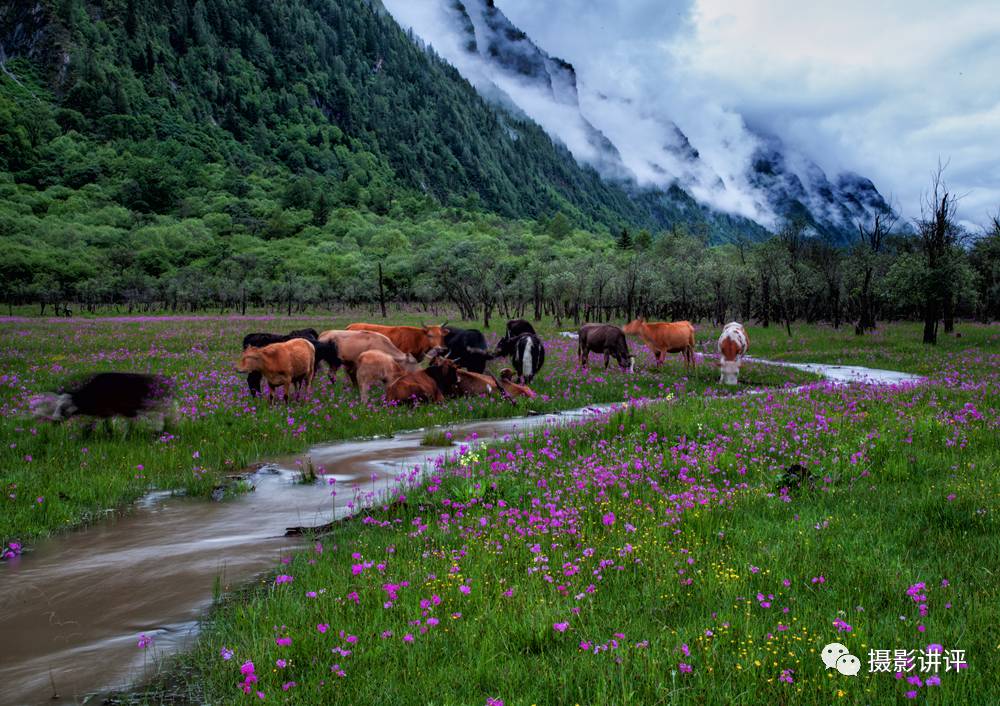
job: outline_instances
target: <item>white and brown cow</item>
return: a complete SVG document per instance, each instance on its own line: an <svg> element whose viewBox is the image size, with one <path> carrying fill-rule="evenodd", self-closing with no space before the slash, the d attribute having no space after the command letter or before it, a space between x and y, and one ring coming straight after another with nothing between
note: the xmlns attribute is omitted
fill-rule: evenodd
<svg viewBox="0 0 1000 706"><path fill-rule="evenodd" d="M720 356L719 364L720 368L720 383L731 385L737 385L740 367L742 359L746 354L749 344L749 338L743 326L737 322L730 322L724 328L717 345Z"/></svg>

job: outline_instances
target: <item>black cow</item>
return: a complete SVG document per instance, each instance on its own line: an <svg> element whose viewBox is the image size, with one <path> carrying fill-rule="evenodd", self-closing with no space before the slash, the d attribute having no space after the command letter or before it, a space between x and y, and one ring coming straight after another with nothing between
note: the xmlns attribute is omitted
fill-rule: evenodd
<svg viewBox="0 0 1000 706"><path fill-rule="evenodd" d="M524 333L537 334L532 324L526 320L522 319L512 319L507 322L505 338L515 338Z"/></svg>
<svg viewBox="0 0 1000 706"><path fill-rule="evenodd" d="M488 344L485 337L481 331L473 329L459 329L445 326L445 346L447 350L447 357L456 362L459 367L478 373L483 373L488 362L492 357L488 349Z"/></svg>
<svg viewBox="0 0 1000 706"><path fill-rule="evenodd" d="M610 357L615 357L623 371L633 372L634 366L634 358L630 355L625 335L621 328L608 324L584 324L578 331L578 349L580 366L586 367L589 361L589 356L592 351L604 355L605 370L609 367Z"/></svg>
<svg viewBox="0 0 1000 706"><path fill-rule="evenodd" d="M136 418L139 414L156 410L170 397L170 382L162 376L132 373L106 372L95 374L78 381L54 394L45 394L31 401L32 412L37 416L52 421L64 421L75 416L87 416L104 419L115 417Z"/></svg>
<svg viewBox="0 0 1000 706"><path fill-rule="evenodd" d="M544 363L545 355L545 350L540 338L532 333L526 333L512 337L508 335L499 341L493 357L509 356L517 374L519 383L530 384L533 378L541 369Z"/></svg>
<svg viewBox="0 0 1000 706"><path fill-rule="evenodd" d="M260 348L275 343L279 343L298 338L309 340L314 346L316 350L316 364L322 361L327 362L331 371L336 371L342 363L338 355L335 343L321 344L317 341L319 334L315 329L311 328L292 331L286 335L267 333L255 333L247 334L243 340L243 350L251 346ZM261 394L261 386L262 374L258 372L251 372L247 378L247 384L253 397Z"/></svg>

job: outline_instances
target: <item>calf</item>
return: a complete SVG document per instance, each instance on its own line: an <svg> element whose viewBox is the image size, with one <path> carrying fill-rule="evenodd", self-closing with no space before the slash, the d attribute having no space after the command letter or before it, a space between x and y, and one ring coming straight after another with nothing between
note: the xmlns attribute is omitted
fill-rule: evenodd
<svg viewBox="0 0 1000 706"><path fill-rule="evenodd" d="M634 357L630 355L624 332L616 326L609 324L585 324L578 330L578 352L580 365L585 368L589 361L589 356L592 351L604 355L605 370L607 369L612 356L617 360L623 371L634 372Z"/></svg>
<svg viewBox="0 0 1000 706"><path fill-rule="evenodd" d="M686 368L694 365L694 351L695 341L693 325L689 321L651 323L647 323L644 317L640 317L626 324L623 330L626 334L640 336L649 348L653 351L657 365L661 364L666 353L682 353Z"/></svg>
<svg viewBox="0 0 1000 706"><path fill-rule="evenodd" d="M735 386L738 382L738 377L742 359L746 355L749 344L749 338L743 326L737 322L731 322L724 327L717 344L717 348L720 356L718 364L720 368L720 383Z"/></svg>
<svg viewBox="0 0 1000 706"><path fill-rule="evenodd" d="M538 336L532 333L524 333L515 337L507 336L499 341L493 356L498 357L504 355L509 356L518 376L518 381L530 384L534 376L540 371L545 359L545 350L541 340Z"/></svg>
<svg viewBox="0 0 1000 706"><path fill-rule="evenodd" d="M267 333L253 333L245 335L242 345L243 351L251 346L259 348L275 343L284 342L297 338L302 338L315 342L318 337L317 330L310 328L292 331L286 335ZM261 383L262 377L261 373L254 371L247 376L247 384L252 396L258 396L261 392ZM328 363L332 374L340 364L338 358L335 365L333 361L336 357L336 352L334 348L332 358L325 353L322 359ZM321 359L319 350L317 348L317 366Z"/></svg>
<svg viewBox="0 0 1000 706"><path fill-rule="evenodd" d="M444 327L445 334L444 343L448 353L448 357L455 362L458 367L477 373L483 373L488 362L492 357L488 349L488 343L481 331L473 329L459 329L448 327Z"/></svg>
<svg viewBox="0 0 1000 706"><path fill-rule="evenodd" d="M115 372L96 373L81 380L56 394L47 393L31 400L30 407L34 416L59 423L75 416L87 416L105 419L119 416L133 419L141 414L160 410L170 396L170 383L165 377L155 375Z"/></svg>
<svg viewBox="0 0 1000 706"><path fill-rule="evenodd" d="M285 402L290 402L293 385L297 392L308 394L315 371L315 347L310 341L300 338L295 338L288 341L271 344L260 348L251 346L246 349L237 365L237 371L243 373L260 372L267 381L269 388L269 400L273 402L277 387L284 386Z"/></svg>
<svg viewBox="0 0 1000 706"><path fill-rule="evenodd" d="M425 369L407 373L391 383L386 391L386 400L394 402L400 402L410 400L414 402L421 401L439 402L443 401L445 396L451 395L459 383L459 378L457 369L453 362L443 357L438 357Z"/></svg>

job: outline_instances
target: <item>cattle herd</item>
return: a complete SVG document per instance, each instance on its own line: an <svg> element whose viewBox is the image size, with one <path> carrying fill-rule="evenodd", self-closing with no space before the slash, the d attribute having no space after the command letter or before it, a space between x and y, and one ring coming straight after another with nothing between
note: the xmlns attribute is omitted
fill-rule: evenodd
<svg viewBox="0 0 1000 706"><path fill-rule="evenodd" d="M244 351L236 370L248 374L248 384L253 394L260 394L260 377L267 379L272 400L278 387L284 387L286 402L294 391L307 391L320 363L325 362L329 368L331 381L335 381L337 371L342 367L365 403L373 386L381 385L389 402L440 402L449 397L495 395L509 400L536 396L529 386L544 364L545 348L530 322L521 319L508 320L505 335L492 350L481 331L440 325L428 326L398 326L355 322L344 329L317 332L313 329L294 331L286 335L255 333L244 338ZM694 367L695 330L691 322L651 323L640 317L621 327L610 324L584 324L577 333L579 364L586 368L591 353L603 355L606 369L613 357L624 371L634 371L634 357L630 354L626 334L640 337L653 353L658 366L668 353L681 353L686 367ZM733 322L726 326L718 341L720 382L736 385L740 364L748 348L748 338L741 324ZM504 369L497 378L486 370L489 360L507 356L513 367Z"/></svg>
<svg viewBox="0 0 1000 706"><path fill-rule="evenodd" d="M320 365L326 363L331 382L342 367L365 403L374 385L383 387L388 402L437 402L460 396L495 396L513 402L518 397L536 397L529 385L545 364L545 347L528 320L508 320L505 334L492 350L481 331L442 325L404 327L354 322L345 329L320 332L310 328L292 331L288 334L252 333L243 338L243 351L235 369L247 375L247 385L253 396L262 394L262 380L267 380L269 400L275 401L278 389L283 387L286 404L296 395L305 396ZM107 419L116 416L132 417L160 408L169 396L169 381L160 376L105 371L79 380L56 394L45 394L32 399L32 411L37 417L60 422L76 415ZM667 353L682 353L686 368L694 365L695 330L691 322L651 323L640 317L621 327L610 324L584 324L577 332L579 364L585 368L592 352L603 356L606 369L613 357L624 371L634 371L634 358L630 353L625 334L639 336L653 353L658 366ZM721 384L737 385L740 365L750 342L742 325L734 321L726 325L717 343ZM502 369L498 378L486 370L489 360L508 357L513 368Z"/></svg>

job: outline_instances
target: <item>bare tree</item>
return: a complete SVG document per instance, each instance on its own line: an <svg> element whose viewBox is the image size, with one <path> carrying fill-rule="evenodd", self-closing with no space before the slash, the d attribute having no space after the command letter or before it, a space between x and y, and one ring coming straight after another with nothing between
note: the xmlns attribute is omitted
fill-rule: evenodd
<svg viewBox="0 0 1000 706"><path fill-rule="evenodd" d="M957 204L955 196L949 192L943 178L945 166L940 163L932 176L931 191L926 195L917 224L920 244L926 269L923 297L923 315L924 321L923 340L924 344L937 344L938 322L944 313L948 319L954 308L954 296L953 285L947 271L950 251L957 241L957 231L954 221Z"/></svg>
<svg viewBox="0 0 1000 706"><path fill-rule="evenodd" d="M859 240L855 248L855 253L861 263L862 277L858 306L859 317L855 327L855 335L863 335L866 331L875 330L875 310L872 292L879 259L885 244L886 237L895 225L898 217L890 210L875 214L869 225L858 221Z"/></svg>

